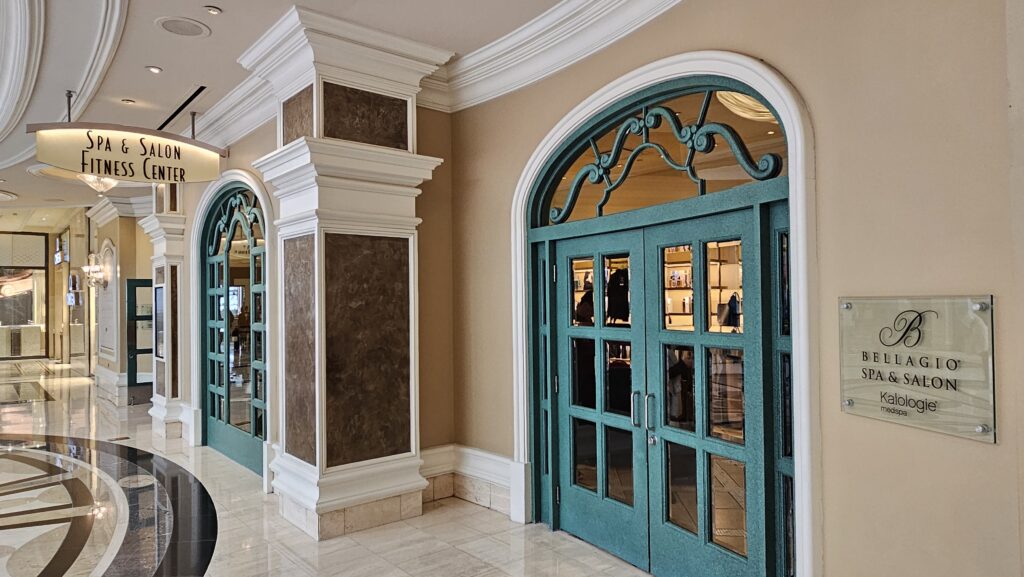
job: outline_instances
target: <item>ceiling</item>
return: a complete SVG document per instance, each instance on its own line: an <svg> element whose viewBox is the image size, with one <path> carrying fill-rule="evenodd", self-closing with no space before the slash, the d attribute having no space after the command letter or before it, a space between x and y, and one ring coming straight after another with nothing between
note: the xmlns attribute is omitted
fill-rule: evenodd
<svg viewBox="0 0 1024 577"><path fill-rule="evenodd" d="M27 169L37 164L31 153L32 137L20 129L24 124L64 120L64 90L70 89L86 93L71 114L76 121L101 122L156 128L200 85L208 87L187 109L203 113L249 75L235 60L296 2L285 0L42 0L2 0L44 5L44 30L38 74L27 95L27 105L17 128L0 141L0 190L18 194L18 199L0 203L0 212L11 207L59 207L94 205L98 196L83 184L66 183L33 175ZM300 0L302 6L380 30L456 52L456 59L504 36L556 5L558 0L518 0L511 2L468 0ZM161 17L184 17L201 22L212 31L208 37L181 37L165 31L154 22ZM19 33L9 31L13 24L0 23L0 36L7 25L7 38L0 38L0 65L19 61L11 47ZM115 187L109 196L138 196L145 189ZM165 129L179 134L187 129L187 112ZM213 16L203 6L213 4L224 12ZM147 71L146 66L160 66L164 71L158 75ZM119 19L124 19L123 31L118 37ZM8 224L0 216L0 231ZM136 101L133 105L121 102L125 98ZM0 78L12 72L0 70Z"/></svg>

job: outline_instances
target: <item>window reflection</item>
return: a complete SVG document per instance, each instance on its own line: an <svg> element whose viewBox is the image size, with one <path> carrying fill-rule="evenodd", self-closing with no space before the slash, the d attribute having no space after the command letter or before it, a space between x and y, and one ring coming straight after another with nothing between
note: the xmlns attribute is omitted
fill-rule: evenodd
<svg viewBox="0 0 1024 577"><path fill-rule="evenodd" d="M597 491L597 432L596 424L592 422L574 418L572 419L574 474L574 484L588 489L592 491Z"/></svg>
<svg viewBox="0 0 1024 577"><path fill-rule="evenodd" d="M690 431L695 431L695 393L694 378L695 372L693 347L667 345L665 349L665 412L668 426Z"/></svg>
<svg viewBox="0 0 1024 577"><path fill-rule="evenodd" d="M250 271L250 242L240 222L236 224L231 236L228 255L228 299L226 304L230 345L228 353L229 375L228 391L230 406L229 412L230 424L247 432L251 432L252 422L252 387L251 370L252 356L251 309L249 305Z"/></svg>
<svg viewBox="0 0 1024 577"><path fill-rule="evenodd" d="M630 301L630 280L629 255L618 255L604 257L605 283L603 288L605 297L605 326L629 327L631 322Z"/></svg>
<svg viewBox="0 0 1024 577"><path fill-rule="evenodd" d="M711 436L738 444L744 444L744 380L743 351L739 349L730 349L710 348L707 353L708 395L708 415Z"/></svg>
<svg viewBox="0 0 1024 577"><path fill-rule="evenodd" d="M573 283L572 303L573 307L572 325L577 326L594 326L594 297L593 293L594 287L594 259L590 258L572 259L571 264Z"/></svg>
<svg viewBox="0 0 1024 577"><path fill-rule="evenodd" d="M690 447L667 442L668 478L668 513L670 522L694 534L698 533L698 480L697 455L695 450Z"/></svg>
<svg viewBox="0 0 1024 577"><path fill-rule="evenodd" d="M572 339L572 404L578 406L591 409L596 409L596 375L595 342L591 339Z"/></svg>
<svg viewBox="0 0 1024 577"><path fill-rule="evenodd" d="M633 440L631 432L611 427L605 427L606 459L607 463L606 472L606 482L608 497L628 505L633 505L634 501L633 472Z"/></svg>
<svg viewBox="0 0 1024 577"><path fill-rule="evenodd" d="M630 399L632 392L631 347L630 342L608 341L605 345L605 411L626 416L630 416Z"/></svg>

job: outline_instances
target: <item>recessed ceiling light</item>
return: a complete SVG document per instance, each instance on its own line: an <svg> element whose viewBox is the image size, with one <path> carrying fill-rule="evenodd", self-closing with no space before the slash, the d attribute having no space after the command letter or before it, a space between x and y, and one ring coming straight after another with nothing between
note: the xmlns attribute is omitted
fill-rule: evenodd
<svg viewBox="0 0 1024 577"><path fill-rule="evenodd" d="M220 15L223 11L222 9L216 6L212 5L203 6L209 14L214 15Z"/></svg>
<svg viewBox="0 0 1024 577"><path fill-rule="evenodd" d="M766 134L770 135L774 135L775 133L774 129L766 132L768 133Z"/></svg>
<svg viewBox="0 0 1024 577"><path fill-rule="evenodd" d="M136 102L135 100L128 98L122 98L121 101L122 103L129 104L135 104Z"/></svg>
<svg viewBox="0 0 1024 577"><path fill-rule="evenodd" d="M160 67L156 66L146 66L146 69L152 73L157 74L161 73L164 70Z"/></svg>
<svg viewBox="0 0 1024 577"><path fill-rule="evenodd" d="M6 180L1 178L0 179L0 183L2 183L6 182Z"/></svg>

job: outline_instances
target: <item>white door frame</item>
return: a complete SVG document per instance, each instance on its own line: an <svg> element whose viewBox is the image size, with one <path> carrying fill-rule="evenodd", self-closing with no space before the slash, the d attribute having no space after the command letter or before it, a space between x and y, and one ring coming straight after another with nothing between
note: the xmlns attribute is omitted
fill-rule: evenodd
<svg viewBox="0 0 1024 577"><path fill-rule="evenodd" d="M527 229L529 194L544 165L560 144L574 131L611 104L646 87L686 76L713 75L740 81L754 89L773 106L787 135L791 248L793 364L793 397L797 573L807 577L822 575L821 534L821 494L819 397L816 387L818 371L818 320L816 314L817 284L814 151L812 129L807 109L797 92L782 75L759 60L736 53L721 51L699 51L668 57L635 70L603 87L568 113L541 142L529 160L516 187L511 211L513 302L513 351L514 451L510 485L511 515L514 521L525 522L532 520L533 487L530 460L531 435L530 412L530 365L527 270L528 264Z"/></svg>
<svg viewBox="0 0 1024 577"><path fill-rule="evenodd" d="M189 301L182 311L189 316L190 338L190 370L191 382L189 403L192 411L187 411L191 416L190 422L182 425L190 427L189 445L194 446L200 445L205 421L202 412L202 399L204 385L202 375L204 353L202 349L202 293L203 233L208 211L224 187L232 183L239 183L251 190L259 201L264 220L264 238L268 253L264 260L266 288L276 287L276 256L272 254L276 247L276 230L273 200L267 192L263 183L254 173L241 169L231 169L222 173L218 179L207 186L203 192L191 223L185 263L189 274ZM272 475L270 465L273 455L272 445L276 441L278 420L275 413L279 396L277 373L277 347L275 343L277 326L276 300L268 293L265 303L267 368L266 373L266 410L264 415L267 434L263 447L263 487L265 492L271 492Z"/></svg>

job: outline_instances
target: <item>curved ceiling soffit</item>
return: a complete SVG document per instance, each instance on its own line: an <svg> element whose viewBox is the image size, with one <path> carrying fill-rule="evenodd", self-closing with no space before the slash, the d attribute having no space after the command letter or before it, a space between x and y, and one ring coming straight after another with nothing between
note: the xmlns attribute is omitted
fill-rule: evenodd
<svg viewBox="0 0 1024 577"><path fill-rule="evenodd" d="M4 39L0 47L0 70L9 71L0 78L0 141L6 138L18 127L30 100L38 75L43 46L45 18L44 0L14 0L0 3L0 38Z"/></svg>
<svg viewBox="0 0 1024 577"><path fill-rule="evenodd" d="M77 88L71 111L71 120L75 121L81 116L96 94L114 58L125 27L128 11L128 0L102 0L101 5L102 12L101 23L96 35L92 56L80 83ZM5 159L0 159L0 170L28 160L35 152L34 137L30 144L21 152ZM51 117L53 121L63 121L67 110L63 107ZM42 45L42 36L40 35L40 45Z"/></svg>

